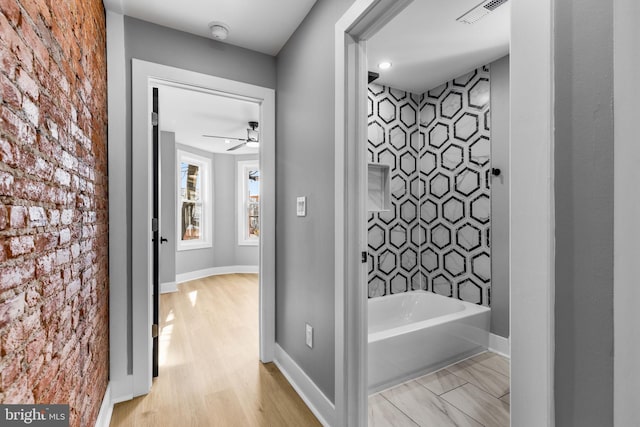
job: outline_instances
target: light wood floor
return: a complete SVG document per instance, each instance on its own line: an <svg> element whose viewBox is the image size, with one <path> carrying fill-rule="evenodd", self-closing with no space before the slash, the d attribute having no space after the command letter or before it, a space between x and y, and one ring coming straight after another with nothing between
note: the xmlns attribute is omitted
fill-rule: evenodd
<svg viewBox="0 0 640 427"><path fill-rule="evenodd" d="M402 384L369 397L369 427L401 427L405 426L446 427L509 427L510 415L509 360L494 353L486 352L439 371Z"/></svg>
<svg viewBox="0 0 640 427"><path fill-rule="evenodd" d="M161 295L160 312L160 373L148 395L115 405L110 426L147 426L160 427L169 426L320 426L318 422L275 365L260 363L258 356L258 277L252 274L231 274L187 282L179 286L179 292Z"/></svg>

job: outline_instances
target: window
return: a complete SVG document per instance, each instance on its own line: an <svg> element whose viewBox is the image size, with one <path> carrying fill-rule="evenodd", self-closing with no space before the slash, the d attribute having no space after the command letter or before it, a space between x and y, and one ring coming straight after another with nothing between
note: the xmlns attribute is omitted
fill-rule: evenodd
<svg viewBox="0 0 640 427"><path fill-rule="evenodd" d="M177 155L178 187L177 204L177 219L178 243L177 250L197 249L211 247L212 222L211 191L210 179L211 173L211 159L183 151L178 150Z"/></svg>
<svg viewBox="0 0 640 427"><path fill-rule="evenodd" d="M238 245L258 245L260 232L260 177L259 164L258 160L251 160L247 161L238 161Z"/></svg>

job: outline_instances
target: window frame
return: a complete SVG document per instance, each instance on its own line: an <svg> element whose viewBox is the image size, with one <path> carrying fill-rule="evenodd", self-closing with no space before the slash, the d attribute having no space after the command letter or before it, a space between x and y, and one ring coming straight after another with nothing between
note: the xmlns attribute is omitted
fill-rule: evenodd
<svg viewBox="0 0 640 427"><path fill-rule="evenodd" d="M237 160L237 179L236 183L237 189L237 242L238 246L258 246L261 238L248 238L248 189L245 183L248 170L256 170L260 171L259 159L253 159L251 160ZM260 202L259 204L258 213L259 223L261 218L260 211Z"/></svg>
<svg viewBox="0 0 640 427"><path fill-rule="evenodd" d="M212 179L213 174L212 165L212 159L190 152L178 148L176 156L176 234L176 250L181 251L211 248L213 240L212 235L213 214ZM201 235L200 239L188 240L182 240L182 206L183 200L181 192L181 163L187 163L196 165L200 168L201 174L201 200L199 203L201 206L201 219L200 223Z"/></svg>

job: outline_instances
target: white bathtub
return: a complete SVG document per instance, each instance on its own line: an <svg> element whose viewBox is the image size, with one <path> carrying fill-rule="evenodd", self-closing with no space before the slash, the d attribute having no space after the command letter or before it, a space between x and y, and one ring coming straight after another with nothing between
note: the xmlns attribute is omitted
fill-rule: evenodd
<svg viewBox="0 0 640 427"><path fill-rule="evenodd" d="M373 393L427 373L432 372L457 361L487 349L489 340L490 309L485 307L423 291L414 291L405 293L368 299L368 375L369 393Z"/></svg>

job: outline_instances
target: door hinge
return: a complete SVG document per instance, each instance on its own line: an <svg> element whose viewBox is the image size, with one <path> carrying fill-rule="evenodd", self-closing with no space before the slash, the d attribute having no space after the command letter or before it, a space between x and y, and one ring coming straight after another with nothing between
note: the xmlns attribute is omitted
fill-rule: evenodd
<svg viewBox="0 0 640 427"><path fill-rule="evenodd" d="M158 337L158 325L156 324L152 324L152 338L154 338Z"/></svg>
<svg viewBox="0 0 640 427"><path fill-rule="evenodd" d="M158 218L152 218L152 232L154 232L158 231Z"/></svg>
<svg viewBox="0 0 640 427"><path fill-rule="evenodd" d="M156 112L152 112L151 117L151 122L153 126L157 126L158 124L158 113Z"/></svg>
<svg viewBox="0 0 640 427"><path fill-rule="evenodd" d="M361 262L363 263L367 263L367 252L365 251L364 250L361 254Z"/></svg>

